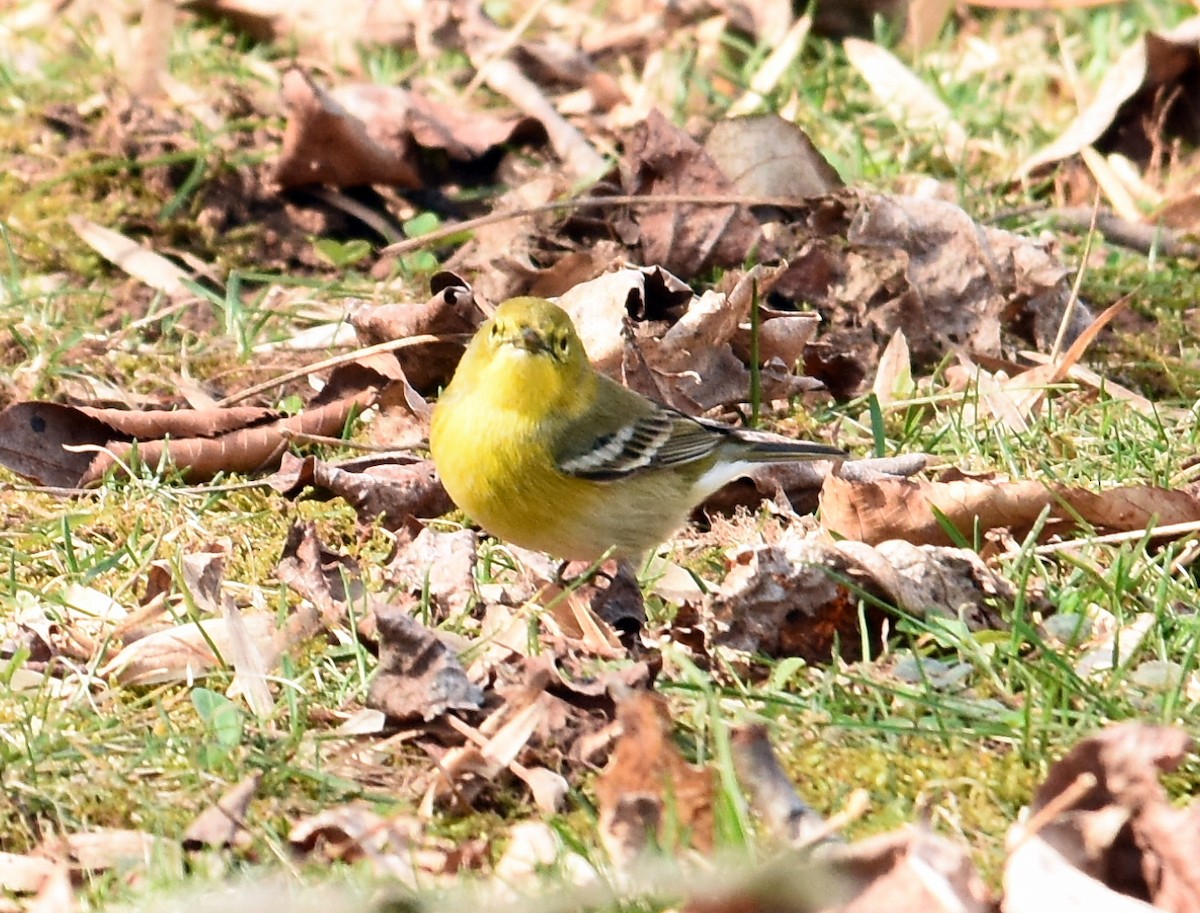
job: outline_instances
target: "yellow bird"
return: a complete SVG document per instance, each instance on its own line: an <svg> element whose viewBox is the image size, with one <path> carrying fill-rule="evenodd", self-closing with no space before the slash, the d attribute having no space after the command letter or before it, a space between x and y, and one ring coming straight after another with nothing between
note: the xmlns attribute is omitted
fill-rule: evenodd
<svg viewBox="0 0 1200 913"><path fill-rule="evenodd" d="M446 490L457 505L495 537L563 559L593 561L607 554L634 565L682 525L693 508L722 486L762 463L846 458L844 450L823 444L777 439L687 415L635 393L594 369L567 312L545 299L521 296L504 302L474 336L434 409L430 440L432 455Z"/></svg>

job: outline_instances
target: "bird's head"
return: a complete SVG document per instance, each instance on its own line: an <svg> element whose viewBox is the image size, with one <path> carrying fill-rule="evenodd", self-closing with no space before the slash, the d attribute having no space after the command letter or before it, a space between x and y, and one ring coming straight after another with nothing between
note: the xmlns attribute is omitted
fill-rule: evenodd
<svg viewBox="0 0 1200 913"><path fill-rule="evenodd" d="M585 349L568 314L561 308L545 299L533 297L520 297L504 301L476 334L459 368L477 375L477 383L495 385L494 393L514 407L532 399L548 410L570 410L573 398L584 393L592 373Z"/></svg>

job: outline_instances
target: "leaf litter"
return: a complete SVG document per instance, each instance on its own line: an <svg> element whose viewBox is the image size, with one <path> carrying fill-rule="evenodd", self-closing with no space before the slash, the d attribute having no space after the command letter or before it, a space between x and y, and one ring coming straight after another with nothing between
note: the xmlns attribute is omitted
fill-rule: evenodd
<svg viewBox="0 0 1200 913"><path fill-rule="evenodd" d="M678 619L694 618L703 637L690 643L669 628L619 632L583 589L557 581L535 560L519 572L497 557L500 582L480 583L477 536L422 525L449 508L427 463L395 462L400 478L371 477L380 460L337 468L311 456L281 468L274 481L292 495L323 490L350 501L362 521L399 532L382 576L390 598L368 597L361 566L321 543L312 525L295 527L277 571L299 600L285 621L234 603L218 556L184 556L184 572L146 600L158 613L188 594L206 619L152 623L107 640L128 618L119 604L87 619L15 618L17 635L48 657L79 657L117 686L150 681L191 681L228 665L247 705L267 717L275 699L269 670L317 635L380 655L364 704L336 708L346 728L321 732L305 746L337 772L413 798L417 818L351 803L296 822L288 840L300 858L366 861L405 884L489 866L488 840L448 841L429 834L430 821L494 806L515 787L549 815L581 784L593 783L602 838L619 865L633 866L653 848L713 847L719 771L680 753L668 705L652 688L671 650L685 649L699 666L718 669L727 655L766 653L826 663L840 646L877 636L893 610L997 629L1005 606L1040 595L1019 591L976 552L950 546L981 530L1019 539L1036 527L1044 539L1077 531L1138 530L1199 520L1194 492L1140 484L1095 491L1061 484L951 473L919 480L923 459L875 479L826 473L799 485L760 483L752 503L777 494L778 533L736 516L737 538L773 538L724 555L724 581ZM282 460L295 435L334 435L365 408L380 440L396 440L375 410L396 416L418 441L431 395L448 377L464 337L503 296L552 288L576 308L596 362L625 382L696 415L740 407L755 375L769 404L812 392L818 380L841 401L872 388L884 349L894 341L885 407L904 408L911 377L954 355L977 384L975 360L1011 358L1024 345L1050 354L1049 384L1073 367L1057 354L1091 323L1090 309L1070 302L1069 274L1050 245L980 225L951 203L845 188L809 138L780 119L761 120L813 154L811 184L788 171L749 186L733 166L649 105L631 127L619 128L629 93L602 82L587 55L559 55L555 77L588 89L579 100L594 135L575 136L520 71L556 59L548 47L524 42L521 68L503 58L505 36L460 4L437 4L423 17L404 9L375 36L466 50L480 82L513 99L525 117L466 116L419 92L349 84L324 88L296 69L280 79L293 116L272 169L276 184L377 184L425 190L503 157L534 111L566 173L519 189L546 203L599 162L596 147L623 151L593 204L544 219L526 216L461 245L456 267L491 274L479 299L459 279L435 279L431 302L358 309L351 318L366 345L430 333L444 338L382 369L361 366L328 384L295 421L264 409L121 411L32 400L6 409L5 464L39 482L72 489L96 480L136 448L145 466L168 460L196 481L222 472L267 473ZM1103 896L1116 890L1169 909L1195 909L1197 888L1187 868L1196 814L1170 809L1156 777L1179 763L1189 745L1179 730L1124 725L1107 729L1054 766L1010 852L1003 908L1019 909L1048 866L1055 884ZM872 840L843 844L785 780L761 729L733 735L734 761L762 816L799 848L753 872L743 890L687 898L685 909L775 907L781 896L800 905L821 885L820 908L910 908L985 909L995 904L960 847L920 825ZM145 855L149 834L91 829L42 850L90 874ZM180 274L157 254L93 222L78 229L134 279L183 299ZM254 28L294 35L335 56L380 22L352 16L311 29L281 10ZM185 847L236 843L257 783L251 778L183 838ZM820 485L823 526L859 542L808 534L793 513ZM256 203L275 207L292 233L306 221L257 174L249 178ZM510 832L537 860L560 856L540 829ZM3 881L22 894L54 889L59 869ZM401 743L419 747L430 763L401 773L388 753ZM716 265L728 268L720 289L696 295L690 286ZM198 219L211 228L246 215L212 205ZM1027 419L1052 393L1040 397L991 412ZM130 140L150 131L132 119L105 125ZM631 19L631 43L649 46L651 30ZM271 263L303 259L287 246ZM758 362L746 341L754 317ZM453 164L430 177L438 153ZM858 611L864 590L879 612ZM854 44L860 67L874 49ZM607 35L594 53L626 39Z"/></svg>

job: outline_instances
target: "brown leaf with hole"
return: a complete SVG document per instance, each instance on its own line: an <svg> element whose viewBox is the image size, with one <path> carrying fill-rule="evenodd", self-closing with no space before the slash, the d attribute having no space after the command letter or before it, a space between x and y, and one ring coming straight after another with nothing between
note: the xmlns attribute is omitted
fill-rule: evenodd
<svg viewBox="0 0 1200 913"><path fill-rule="evenodd" d="M646 206L635 210L632 216L638 227L642 263L661 266L687 281L711 267L738 267L763 243L762 232L756 220L743 206L666 203L660 206ZM626 193L656 195L688 194L697 195L732 195L733 186L699 144L655 110L627 138L622 166L622 182Z"/></svg>
<svg viewBox="0 0 1200 913"><path fill-rule="evenodd" d="M953 545L956 539L942 524L949 524L963 540L970 541L976 534L1003 527L1020 540L1031 530L1045 509L1049 516L1042 530L1042 538L1078 528L1085 523L1100 532L1130 531L1200 520L1200 497L1190 492L1145 485L1118 486L1102 492L1032 480L1002 481L990 478L952 478L942 481L884 479L851 481L830 475L825 479L821 496L821 518L826 527L842 536L871 544L894 538L920 544Z"/></svg>
<svg viewBox="0 0 1200 913"><path fill-rule="evenodd" d="M622 731L608 763L595 782L601 840L615 861L627 864L635 860L646 848L675 834L681 845L690 845L705 852L713 847L713 772L687 764L672 741L671 720L664 699L644 690L626 696L617 707Z"/></svg>
<svg viewBox="0 0 1200 913"><path fill-rule="evenodd" d="M344 397L329 402L319 395L305 411L293 416L281 416L275 411L249 407L227 409L134 411L67 406L36 401L15 403L0 413L0 464L39 483L63 487L84 487L101 479L108 471L131 462L135 451L143 466L173 465L187 480L203 481L221 472L257 472L278 462L292 434L339 435L352 415L374 403L388 379L360 366L334 372L324 396L344 390ZM86 448L74 453L67 447Z"/></svg>

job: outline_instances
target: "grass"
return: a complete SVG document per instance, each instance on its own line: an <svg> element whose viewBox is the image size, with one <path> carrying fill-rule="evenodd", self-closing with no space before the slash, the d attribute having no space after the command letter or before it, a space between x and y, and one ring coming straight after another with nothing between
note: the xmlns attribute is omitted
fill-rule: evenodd
<svg viewBox="0 0 1200 913"><path fill-rule="evenodd" d="M4 316L4 400L82 396L107 387L148 396L171 394L183 374L230 392L306 357L257 354L256 347L340 314L347 294L424 299L430 260L411 261L384 286L361 270L351 237L304 238L288 262L261 263L257 224L227 232L198 222L209 193L270 159L280 122L238 99L270 94L287 49L248 42L220 26L181 16L171 61L177 78L192 86L222 86L226 128L216 134L185 120L176 144L136 159L89 140L117 83L105 24L91 18L31 32L0 54L0 142L12 165L0 173L0 307ZM1177 561L1187 544L1142 540L1042 555L1029 542L994 559L1001 575L1039 593L1061 616L1123 631L1142 615L1150 620L1138 644L1117 645L1111 670L1084 676L1076 666L1094 641L1070 642L1032 598L1014 608L1004 632L968 632L955 623L897 617L881 654L855 664L765 660L700 669L679 648L667 648L660 688L669 697L686 754L714 762L722 777L718 827L727 848L769 853L730 773L727 733L734 724L766 720L784 765L809 803L828 814L865 788L871 806L848 836L883 832L927 813L936 829L967 842L991 882L998 883L1005 831L1053 761L1078 739L1113 720L1142 719L1184 726L1197 718L1200 635L1196 571ZM173 837L232 784L252 771L265 777L248 823L257 842L251 851L155 859L143 885L114 872L85 883L80 897L88 910L237 871L291 869L285 842L293 819L357 796L386 811L412 811L408 781L429 759L406 748L358 780L314 715L360 703L375 660L349 637L335 644L313 643L285 659L274 718L264 723L222 697L232 675L221 669L197 687L96 688L63 694L53 678L29 676L37 659L19 653L0 661L0 744L0 848L25 853L50 834L120 826ZM976 153L948 162L934 140L899 127L883 112L835 43L810 37L803 61L767 98L764 110L793 106L800 122L847 182L894 190L918 175L936 176L974 216L1029 234L1054 229L1037 211L1052 200L1049 186L1023 188L1008 180L1014 165L1057 134L1122 50L1145 29L1172 26L1191 11L1187 3L1145 3L1060 14L978 14L978 36L1022 65L969 67L974 36L952 28L912 65L974 137ZM1195 270L1102 246L1089 262L1082 293L1099 308L1136 288L1133 322L1091 353L1098 372L1151 396L1162 412L1146 417L1119 400L1069 389L1052 395L1034 427L1022 434L970 419L974 393L953 394L936 373L919 399L887 410L873 424L865 401L829 406L829 417L888 454L925 451L956 467L1098 488L1122 484L1176 485L1200 439L1192 410L1200 392ZM222 539L230 543L227 573L243 601L283 614L293 597L273 578L291 519L314 519L326 543L359 559L376 591L391 540L378 530L358 537L349 508L283 499L262 489L223 493L187 490L149 478L116 483L69 500L27 489L10 477L0 492L3 638L13 637L18 620L55 627L82 588L134 607L152 561L177 571L179 559ZM678 120L714 120L740 94L767 49L728 35L711 54L691 28L667 37L659 72L661 106ZM199 280L205 307L181 311L149 296L83 245L65 223L74 212L147 238L158 248L189 252L215 267ZM388 49L364 53L367 77L381 82L421 77L462 84L472 72L458 53L430 61ZM487 834L498 858L510 822L538 814L516 791L498 794L493 810L432 825L454 839ZM587 778L555 825L566 844L601 862ZM373 884L362 866L302 872L306 883ZM1175 797L1200 788L1200 766L1193 760L1167 782ZM715 586L711 554L681 555ZM1061 235L1067 262L1083 249L1080 239ZM397 222L421 216L422 206L402 203Z"/></svg>

